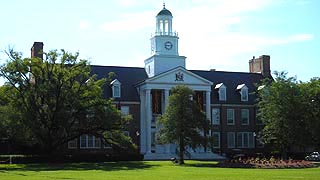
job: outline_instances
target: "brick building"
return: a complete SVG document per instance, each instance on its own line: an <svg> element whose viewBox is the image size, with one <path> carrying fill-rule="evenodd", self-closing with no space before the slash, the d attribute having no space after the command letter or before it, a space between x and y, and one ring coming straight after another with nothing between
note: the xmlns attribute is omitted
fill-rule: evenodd
<svg viewBox="0 0 320 180"><path fill-rule="evenodd" d="M172 31L172 13L164 7L156 16L156 31L154 35L151 39L151 47L152 55L144 61L146 66L141 68L131 67L101 66L92 65L92 73L97 74L98 78L103 78L108 77L108 73L113 71L116 75L109 86L105 86L104 93L105 98L112 98L123 114L131 114L133 119L128 128L127 135L131 136L133 140L138 146L141 154L144 155L144 159L166 159L175 156L176 148L176 144L171 144L161 145L157 143L156 135L158 130L156 123L158 116L165 112L171 88L182 84L187 86L195 91L195 99L202 105L207 118L211 121L212 129L210 134L215 140L213 152L199 148L195 150L189 150L192 159L218 159L224 157L220 155L237 152L259 152L263 149L256 138L257 131L262 128L262 124L256 117L256 98L255 93L257 89L256 84L266 77L271 77L270 70L270 56L265 55L249 60L249 66L250 72L246 73L242 72L229 72L210 70L186 70L186 57L178 55L178 34ZM96 151L111 148L102 145L101 140L91 135L82 135L79 139L69 142L68 148L83 151ZM43 44L35 43L34 48L41 49Z"/></svg>

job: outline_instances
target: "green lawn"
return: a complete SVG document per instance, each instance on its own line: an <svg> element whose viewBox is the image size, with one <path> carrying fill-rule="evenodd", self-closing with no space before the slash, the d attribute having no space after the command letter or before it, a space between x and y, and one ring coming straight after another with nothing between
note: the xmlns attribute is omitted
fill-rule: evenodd
<svg viewBox="0 0 320 180"><path fill-rule="evenodd" d="M108 180L117 180L121 179L132 180L156 180L160 179L167 180L187 180L191 179L200 180L228 180L235 179L239 180L243 179L258 180L279 180L309 179L320 180L320 168L292 169L251 169L229 168L219 168L215 167L216 162L186 161L186 165L182 166L175 165L168 161L146 161L144 162L120 162L114 163L110 162L104 163L86 163L64 164L40 164L8 165L0 164L0 180L26 179L29 180L68 179L91 180L99 179Z"/></svg>

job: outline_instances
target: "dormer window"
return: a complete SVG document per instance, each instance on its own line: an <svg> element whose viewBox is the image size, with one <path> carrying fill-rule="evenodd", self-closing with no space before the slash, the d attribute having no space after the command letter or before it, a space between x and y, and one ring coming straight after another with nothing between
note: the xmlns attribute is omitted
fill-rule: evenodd
<svg viewBox="0 0 320 180"><path fill-rule="evenodd" d="M121 84L119 80L116 79L114 80L109 84L112 86L112 97L115 98L120 98L121 96Z"/></svg>
<svg viewBox="0 0 320 180"><path fill-rule="evenodd" d="M222 83L220 83L216 85L215 88L216 89L218 90L219 96L219 100L222 101L226 101L226 86Z"/></svg>
<svg viewBox="0 0 320 180"><path fill-rule="evenodd" d="M238 90L241 96L241 101L248 101L248 87L244 84L239 85L237 86L237 90Z"/></svg>

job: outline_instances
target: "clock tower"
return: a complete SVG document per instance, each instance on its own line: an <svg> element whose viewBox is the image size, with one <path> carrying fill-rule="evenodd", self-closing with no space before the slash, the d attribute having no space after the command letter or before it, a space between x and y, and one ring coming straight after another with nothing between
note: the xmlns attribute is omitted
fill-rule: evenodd
<svg viewBox="0 0 320 180"><path fill-rule="evenodd" d="M156 28L155 35L151 39L151 52L152 56L145 60L145 69L148 75L148 77L152 77L156 75L174 68L180 66L185 68L185 56L179 56L178 49L178 40L179 38L177 32L172 32L172 21L173 17L171 12L165 8L165 3L162 10L157 14L156 19Z"/></svg>

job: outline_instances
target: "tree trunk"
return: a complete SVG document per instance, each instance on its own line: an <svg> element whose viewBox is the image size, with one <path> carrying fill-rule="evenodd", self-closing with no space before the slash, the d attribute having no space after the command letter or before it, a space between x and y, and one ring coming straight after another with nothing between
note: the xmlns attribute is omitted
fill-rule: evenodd
<svg viewBox="0 0 320 180"><path fill-rule="evenodd" d="M289 149L285 146L282 146L281 151L281 158L287 160L288 159L287 154L287 149Z"/></svg>
<svg viewBox="0 0 320 180"><path fill-rule="evenodd" d="M179 147L179 163L180 165L184 164L184 149L185 151L184 146L184 141L182 137L180 137L180 138L179 142L180 140Z"/></svg>

